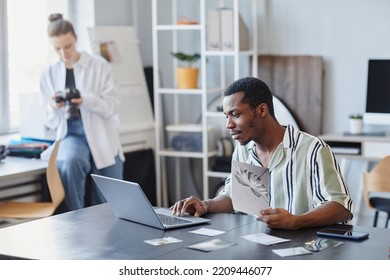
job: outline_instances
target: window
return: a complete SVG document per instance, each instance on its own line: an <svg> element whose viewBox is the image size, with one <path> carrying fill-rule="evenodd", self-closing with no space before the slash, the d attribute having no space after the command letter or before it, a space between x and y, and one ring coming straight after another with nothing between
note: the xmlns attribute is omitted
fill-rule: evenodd
<svg viewBox="0 0 390 280"><path fill-rule="evenodd" d="M47 37L47 27L49 14L54 13L62 13L66 19L68 0L58 0L54 1L50 0L13 0L9 1L5 0L0 0L0 106L0 133L4 133L17 131L19 124L19 94L23 92L34 92L39 91L39 79L42 71L56 56L56 55Z"/></svg>

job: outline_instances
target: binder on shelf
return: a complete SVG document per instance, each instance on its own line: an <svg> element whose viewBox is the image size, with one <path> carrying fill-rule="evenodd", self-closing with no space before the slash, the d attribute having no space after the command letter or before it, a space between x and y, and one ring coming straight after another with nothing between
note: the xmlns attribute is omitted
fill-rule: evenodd
<svg viewBox="0 0 390 280"><path fill-rule="evenodd" d="M219 9L216 9L208 11L208 16L207 21L208 25L207 32L208 30L207 37L207 49L211 51L216 50L221 50L221 35L220 33L221 29L220 22L221 24L220 18L220 14L221 14Z"/></svg>
<svg viewBox="0 0 390 280"><path fill-rule="evenodd" d="M220 9L221 15L220 17L221 19L220 27L221 25L221 34L222 50L227 51L234 51L234 45L236 39L234 35L234 17L232 9ZM240 15L239 16L239 34L237 34L239 38L239 50L243 51L249 49L248 35L248 29L245 24Z"/></svg>

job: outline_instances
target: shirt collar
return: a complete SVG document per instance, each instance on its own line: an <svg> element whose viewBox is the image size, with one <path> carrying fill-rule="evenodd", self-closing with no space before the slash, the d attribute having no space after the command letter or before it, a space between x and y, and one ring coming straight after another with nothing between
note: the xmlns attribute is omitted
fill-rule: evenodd
<svg viewBox="0 0 390 280"><path fill-rule="evenodd" d="M80 53L80 57L78 61L73 65L76 67L80 67L78 66L84 67L84 68L88 66L89 61L91 60L91 56L86 52L85 51L81 51ZM65 65L63 61L59 58L58 57L57 63L59 63L64 66Z"/></svg>
<svg viewBox="0 0 390 280"><path fill-rule="evenodd" d="M285 133L283 139L283 147L287 149L292 148L296 145L297 140L298 136L298 132L299 132L295 127L290 124L286 126L286 128Z"/></svg>
<svg viewBox="0 0 390 280"><path fill-rule="evenodd" d="M87 67L88 64L91 58L89 54L84 51L83 51L81 52L80 53L80 58L75 65L79 65L83 67Z"/></svg>
<svg viewBox="0 0 390 280"><path fill-rule="evenodd" d="M288 148L293 148L295 140L298 134L298 130L297 130L290 124L284 127L286 128L283 138L283 147L287 149ZM255 143L253 140L246 144L246 149L249 151L255 151Z"/></svg>
<svg viewBox="0 0 390 280"><path fill-rule="evenodd" d="M253 140L251 141L247 144L245 145L247 150L250 151L255 151L255 145L256 145L254 141Z"/></svg>
<svg viewBox="0 0 390 280"><path fill-rule="evenodd" d="M287 125L286 128L283 138L282 143L281 143L283 147L282 149L280 144L276 150L270 163L269 168L270 171L274 169L283 159L285 154L285 150L287 149L291 149L294 147L297 140L298 132L298 130L291 125ZM246 147L251 154L259 161L256 154L255 142L254 141L250 141L246 146Z"/></svg>

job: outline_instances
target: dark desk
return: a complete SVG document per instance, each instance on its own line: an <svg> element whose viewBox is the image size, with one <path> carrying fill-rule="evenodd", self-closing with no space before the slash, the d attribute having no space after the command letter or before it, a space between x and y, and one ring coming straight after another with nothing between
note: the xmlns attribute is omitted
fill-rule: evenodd
<svg viewBox="0 0 390 280"><path fill-rule="evenodd" d="M141 225L116 218L107 203L91 207L9 227L0 230L0 259L90 259L94 260L103 259L136 259L140 260L155 259L282 259L271 250L275 249L299 246L305 242L316 238L316 229L311 229L296 231L270 230L263 223L256 221L254 217L237 214L211 214L207 216L213 221L209 224L180 229L164 231ZM362 242L344 241L344 245L314 254L296 257L289 257L284 259L389 259L390 230L386 229L359 227L353 229L370 232L370 238ZM184 248L186 246L215 238L236 242L238 245L217 251L206 253ZM277 236L292 239L292 241L275 245L265 246L242 239L242 235L264 232ZM226 231L226 233L215 237L211 237L187 233L189 231L203 227ZM143 241L170 236L183 240L183 242L159 246L153 246L148 244Z"/></svg>
<svg viewBox="0 0 390 280"><path fill-rule="evenodd" d="M224 240L237 243L237 245L224 249L206 253L194 250L190 252L186 247L179 250L165 254L158 259L169 259L200 260L204 259L225 260L237 259L238 260L251 260L255 259L264 260L303 260L357 260L359 259L368 260L389 259L390 235L390 229L383 229L354 226L354 230L367 232L371 233L369 239L359 242L337 239L345 243L343 245L333 248L326 249L322 251L307 255L288 257L283 258L271 251L277 249L289 248L301 246L306 242L317 238L316 229L308 229L296 231L280 230L272 230L268 228L262 223L256 221L228 232L217 237ZM283 243L267 246L244 240L241 236L262 232L282 238L291 239L291 241ZM337 227L344 228L347 226L337 225Z"/></svg>

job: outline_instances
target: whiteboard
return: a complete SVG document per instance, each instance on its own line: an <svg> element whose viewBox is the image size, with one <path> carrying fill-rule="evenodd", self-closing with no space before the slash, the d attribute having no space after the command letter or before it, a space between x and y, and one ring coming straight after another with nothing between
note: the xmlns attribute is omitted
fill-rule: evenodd
<svg viewBox="0 0 390 280"><path fill-rule="evenodd" d="M145 130L146 127L150 128L154 128L154 123L152 107L148 91L139 49L139 41L132 26L96 26L88 29L92 50L96 54L100 55L106 59L110 63L115 82L118 88L121 101L119 112L121 124L121 132L128 132L140 130Z"/></svg>

